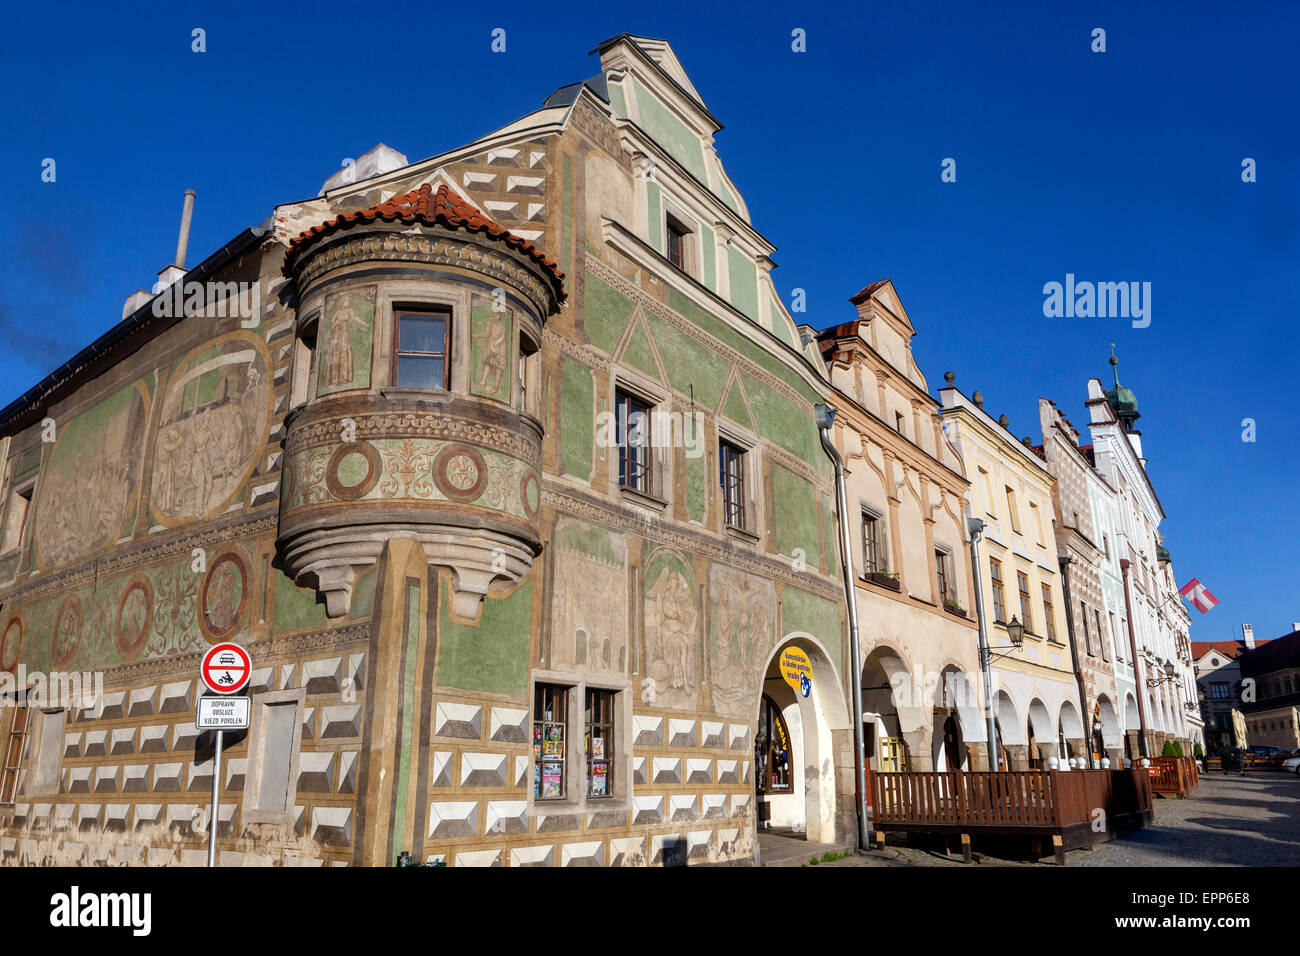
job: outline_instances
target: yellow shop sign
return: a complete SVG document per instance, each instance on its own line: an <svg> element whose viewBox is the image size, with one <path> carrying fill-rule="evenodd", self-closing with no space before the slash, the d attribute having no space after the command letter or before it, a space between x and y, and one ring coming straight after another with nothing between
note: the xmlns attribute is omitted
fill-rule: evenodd
<svg viewBox="0 0 1300 956"><path fill-rule="evenodd" d="M812 683L812 671L810 661L805 651L795 646L791 646L782 650L780 658L780 668L783 678L803 698L810 696Z"/></svg>

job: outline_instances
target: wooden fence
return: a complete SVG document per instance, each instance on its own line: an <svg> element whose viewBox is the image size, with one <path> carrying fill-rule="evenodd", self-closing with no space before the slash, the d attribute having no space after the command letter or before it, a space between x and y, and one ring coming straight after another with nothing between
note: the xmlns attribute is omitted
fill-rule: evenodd
<svg viewBox="0 0 1300 956"><path fill-rule="evenodd" d="M1151 757L1151 765L1148 769L1153 792L1183 798L1199 786L1199 775L1194 758L1186 757Z"/></svg>
<svg viewBox="0 0 1300 956"><path fill-rule="evenodd" d="M885 831L959 833L968 860L971 834L990 833L1051 837L1058 860L1064 862L1064 850L1109 840L1152 821L1152 776L1139 770L1104 770L911 773L876 772L871 778L873 822L879 840L883 841Z"/></svg>

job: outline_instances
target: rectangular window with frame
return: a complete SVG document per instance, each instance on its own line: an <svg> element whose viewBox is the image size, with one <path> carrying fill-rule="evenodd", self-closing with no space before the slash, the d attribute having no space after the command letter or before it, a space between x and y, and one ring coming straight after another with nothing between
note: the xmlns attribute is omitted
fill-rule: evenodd
<svg viewBox="0 0 1300 956"><path fill-rule="evenodd" d="M669 261L678 269L684 272L689 272L689 238L691 231L681 220L669 213L666 217L665 229L666 239L666 255Z"/></svg>
<svg viewBox="0 0 1300 956"><path fill-rule="evenodd" d="M745 526L745 492L744 473L745 451L725 440L719 442L719 465L724 521L729 526L743 530Z"/></svg>
<svg viewBox="0 0 1300 956"><path fill-rule="evenodd" d="M935 561L940 601L947 604L956 602L953 590L951 555L948 551L940 548L935 548Z"/></svg>
<svg viewBox="0 0 1300 956"><path fill-rule="evenodd" d="M34 489L34 484L21 489L16 489L11 492L5 514L3 534L0 534L0 553L6 553L21 547L30 510Z"/></svg>
<svg viewBox="0 0 1300 956"><path fill-rule="evenodd" d="M1042 584L1041 586L1044 611L1045 631L1047 638L1051 641L1056 641L1056 636L1054 618L1054 606L1051 589L1048 584Z"/></svg>
<svg viewBox="0 0 1300 956"><path fill-rule="evenodd" d="M1098 609L1094 607L1094 623L1099 643L1100 655L1103 661L1109 661L1110 657L1107 648L1107 636L1103 628L1102 620Z"/></svg>
<svg viewBox="0 0 1300 956"><path fill-rule="evenodd" d="M290 408L296 408L308 400L313 373L315 369L317 350L318 314L314 314L300 324L295 341L293 367L293 378Z"/></svg>
<svg viewBox="0 0 1300 956"><path fill-rule="evenodd" d="M888 568L886 557L883 517L864 510L862 514L863 526L864 574L887 572Z"/></svg>
<svg viewBox="0 0 1300 956"><path fill-rule="evenodd" d="M615 728L615 708L616 692L608 690L587 689L584 718L586 730L585 735L587 790L587 797L604 798L613 796L613 779Z"/></svg>
<svg viewBox="0 0 1300 956"><path fill-rule="evenodd" d="M1028 577L1025 572L1017 571L1017 581L1022 617L1021 621L1027 632L1034 633Z"/></svg>
<svg viewBox="0 0 1300 956"><path fill-rule="evenodd" d="M14 803L17 791L23 753L27 738L30 715L30 709L26 701L26 691L11 695L6 695L3 700L9 723L5 737L2 765L0 772L0 804L8 805Z"/></svg>
<svg viewBox="0 0 1300 956"><path fill-rule="evenodd" d="M567 793L566 758L569 688L539 683L534 690L533 737L534 761L534 798L538 800L563 800Z"/></svg>
<svg viewBox="0 0 1300 956"><path fill-rule="evenodd" d="M653 493L651 479L651 454L652 446L651 423L652 408L649 404L630 394L621 390L616 393L617 439L619 450L619 485L648 495Z"/></svg>
<svg viewBox="0 0 1300 956"><path fill-rule="evenodd" d="M449 352L451 317L448 311L436 311L396 310L394 314L395 327L394 372L393 380L396 387L448 390L450 373Z"/></svg>
<svg viewBox="0 0 1300 956"><path fill-rule="evenodd" d="M1004 592L1001 563L995 559L990 559L990 573L992 585L995 622L1006 624Z"/></svg>
<svg viewBox="0 0 1300 956"><path fill-rule="evenodd" d="M1040 545L1044 544L1044 527L1042 521L1041 511L1036 503L1030 501L1030 509L1033 519L1033 523L1036 534L1036 543Z"/></svg>
<svg viewBox="0 0 1300 956"><path fill-rule="evenodd" d="M1010 486L1006 486L1005 491L1011 528L1014 533L1018 534L1022 534L1019 518L1015 492Z"/></svg>
<svg viewBox="0 0 1300 956"><path fill-rule="evenodd" d="M1080 601L1081 617L1085 640L1086 655L1091 657L1095 656L1091 634L1088 623L1087 607L1085 602Z"/></svg>
<svg viewBox="0 0 1300 956"><path fill-rule="evenodd" d="M1124 661L1123 645L1120 633L1116 628L1115 616L1113 612L1108 612L1109 629L1114 643L1115 655L1116 660L1121 662Z"/></svg>

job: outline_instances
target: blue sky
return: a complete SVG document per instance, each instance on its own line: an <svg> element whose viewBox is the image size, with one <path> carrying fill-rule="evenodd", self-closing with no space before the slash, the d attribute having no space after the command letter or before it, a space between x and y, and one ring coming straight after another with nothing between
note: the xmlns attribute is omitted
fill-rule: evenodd
<svg viewBox="0 0 1300 956"><path fill-rule="evenodd" d="M1118 344L1122 380L1139 395L1149 471L1168 516L1164 528L1180 582L1196 575L1223 601L1207 616L1193 612L1193 639L1228 639L1248 620L1261 638L1285 633L1300 615L1296 570L1298 449L1287 392L1300 348L1294 317L1300 243L1300 8L1295 4L1045 2L937 3L907 1L857 5L765 4L755 9L695 2L627 5L221 4L120 8L30 4L9 10L0 47L5 215L0 244L0 404L7 403L118 320L123 300L171 260L184 188L198 190L189 261L192 266L280 203L312 196L341 162L383 141L415 160L457 146L536 108L554 88L597 72L590 48L620 31L669 38L711 111L726 124L717 146L759 229L778 246L777 288L808 290L808 322L821 328L854 316L846 298L874 278L892 277L919 332L913 350L936 391L948 369L966 393L980 388L992 415L1008 414L1015 434L1038 436L1037 397L1051 397L1081 426L1087 377L1109 378L1109 341ZM1093 281L1151 282L1151 325L1137 330L1125 319L1044 318L1042 286L1069 273ZM207 53L190 52L192 28L207 30ZM1242 158L1257 160L1258 182L1241 182ZM957 160L957 182L940 182L943 158ZM57 160L57 182L40 182L44 157ZM1093 28L1106 29L1107 52L1090 52ZM494 27L507 30L504 55L489 50ZM807 53L791 52L792 29L806 30ZM1243 418L1256 420L1257 441L1242 442Z"/></svg>

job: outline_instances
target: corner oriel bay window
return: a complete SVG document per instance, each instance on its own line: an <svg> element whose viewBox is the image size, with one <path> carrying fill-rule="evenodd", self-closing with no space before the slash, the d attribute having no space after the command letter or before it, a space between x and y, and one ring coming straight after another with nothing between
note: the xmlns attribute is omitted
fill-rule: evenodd
<svg viewBox="0 0 1300 956"><path fill-rule="evenodd" d="M535 689L533 723L534 777L534 798L538 800L563 799L567 793L567 784L565 771L566 755L568 697L568 688L551 685L538 684Z"/></svg>
<svg viewBox="0 0 1300 956"><path fill-rule="evenodd" d="M724 522L729 526L741 529L745 529L744 451L725 441L721 441L719 447L720 482L722 493Z"/></svg>
<svg viewBox="0 0 1300 956"><path fill-rule="evenodd" d="M620 391L616 393L617 440L619 448L619 486L651 495L651 406L626 392Z"/></svg>
<svg viewBox="0 0 1300 956"><path fill-rule="evenodd" d="M447 389L449 385L448 347L450 323L450 315L445 312L422 312L410 310L399 310L395 312L396 340L393 382L399 387L434 389Z"/></svg>

